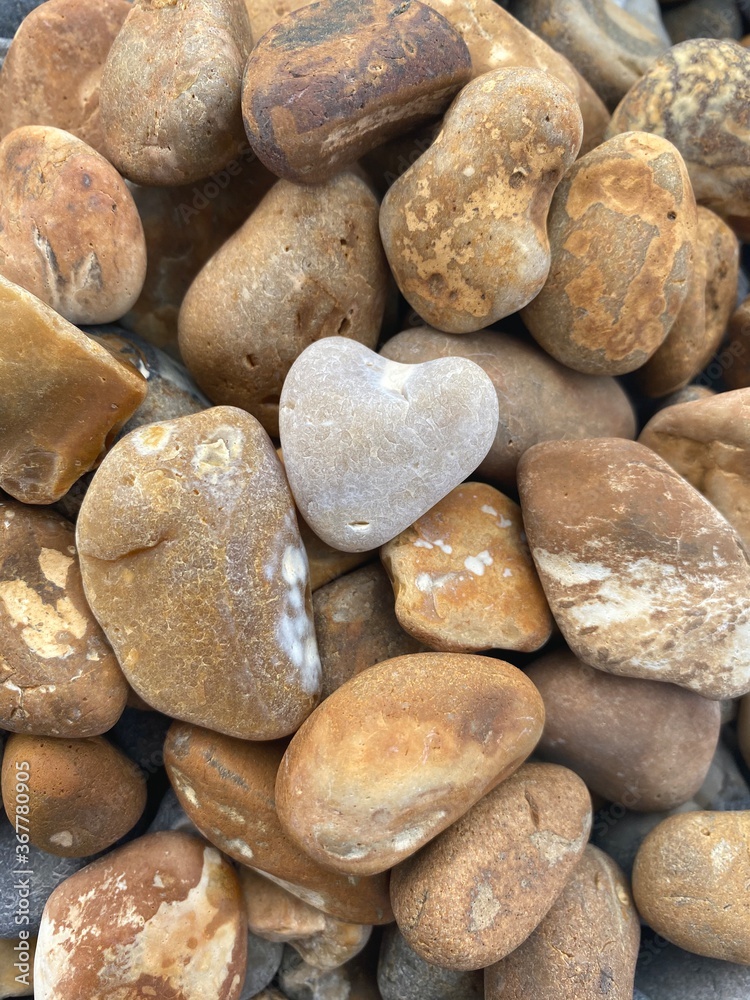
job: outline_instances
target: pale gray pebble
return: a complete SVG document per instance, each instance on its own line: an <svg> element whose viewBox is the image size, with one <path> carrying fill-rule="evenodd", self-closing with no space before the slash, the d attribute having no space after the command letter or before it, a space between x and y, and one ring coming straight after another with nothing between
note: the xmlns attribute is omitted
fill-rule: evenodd
<svg viewBox="0 0 750 1000"><path fill-rule="evenodd" d="M343 966L329 971L318 969L305 962L293 948L285 945L278 975L280 987L291 1000L349 1000L351 989L350 981Z"/></svg>
<svg viewBox="0 0 750 1000"><path fill-rule="evenodd" d="M734 0L688 0L663 11L663 20L673 44L696 38L740 39L743 31L741 15Z"/></svg>
<svg viewBox="0 0 750 1000"><path fill-rule="evenodd" d="M198 830L189 818L180 804L174 789L170 787L166 792L160 804L156 814L148 830L149 833L165 831L178 831L198 836L202 836Z"/></svg>
<svg viewBox="0 0 750 1000"><path fill-rule="evenodd" d="M429 964L411 949L395 925L391 925L385 931L382 941L377 975L379 989L384 1000L476 1000L483 996L483 972L458 972L445 969Z"/></svg>
<svg viewBox="0 0 750 1000"><path fill-rule="evenodd" d="M636 970L636 986L651 1000L748 1000L750 996L750 967L699 956L682 950L673 945L665 943L651 953L642 954Z"/></svg>
<svg viewBox="0 0 750 1000"><path fill-rule="evenodd" d="M662 8L657 0L612 0L615 4L639 21L661 39L667 47L671 46L672 42L665 26L662 16Z"/></svg>
<svg viewBox="0 0 750 1000"><path fill-rule="evenodd" d="M693 799L699 809L717 811L750 810L750 789L737 763L734 755L722 740L718 745L706 778Z"/></svg>
<svg viewBox="0 0 750 1000"><path fill-rule="evenodd" d="M239 1000L250 1000L270 985L279 969L282 959L284 948L282 943L265 940L248 931L247 969L245 981L240 994Z"/></svg>

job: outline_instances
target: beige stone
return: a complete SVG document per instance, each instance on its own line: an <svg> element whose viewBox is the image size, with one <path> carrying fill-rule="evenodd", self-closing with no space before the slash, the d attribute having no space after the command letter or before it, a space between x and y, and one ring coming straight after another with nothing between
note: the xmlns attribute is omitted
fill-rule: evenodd
<svg viewBox="0 0 750 1000"><path fill-rule="evenodd" d="M312 0L245 0L246 5L252 29L252 37L257 41L283 17L295 10L308 5Z"/></svg>

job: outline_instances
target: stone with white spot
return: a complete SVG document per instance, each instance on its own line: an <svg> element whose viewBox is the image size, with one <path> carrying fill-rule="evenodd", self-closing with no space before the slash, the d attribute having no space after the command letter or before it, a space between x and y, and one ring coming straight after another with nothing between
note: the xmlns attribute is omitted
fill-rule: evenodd
<svg viewBox="0 0 750 1000"><path fill-rule="evenodd" d="M291 496L270 439L252 416L232 407L216 407L199 413L136 429L118 443L102 465L84 500L76 527L86 597L104 630L132 687L149 705L173 717L245 739L273 739L293 732L314 707L320 693L321 673L312 621L307 562L301 543Z"/></svg>
<svg viewBox="0 0 750 1000"><path fill-rule="evenodd" d="M670 816L649 833L636 856L633 873L633 892L639 911L646 922L659 934L680 947L703 956L750 966L750 810L732 812L697 811Z"/></svg>
<svg viewBox="0 0 750 1000"><path fill-rule="evenodd" d="M452 826L417 853L394 868L391 879L391 893L396 921L407 943L426 961L456 971L478 970L500 960L524 942L551 907L583 853L591 826L591 802L585 783L569 769L551 764L527 763L475 805Z"/></svg>
<svg viewBox="0 0 750 1000"><path fill-rule="evenodd" d="M538 444L524 455L519 466L519 492L531 551L553 614L572 652L585 663L610 673L675 683L712 699L735 698L750 690L750 565L739 536L711 504L656 454L641 444L618 439Z"/></svg>
<svg viewBox="0 0 750 1000"><path fill-rule="evenodd" d="M494 439L498 418L497 398L490 378L474 363L462 358L445 358L413 366L386 360L355 341L332 336L311 345L297 358L284 383L279 419L280 433L289 483L302 516L323 540L345 551L359 551L379 546L406 528L470 474L485 457Z"/></svg>
<svg viewBox="0 0 750 1000"><path fill-rule="evenodd" d="M330 695L295 734L284 756L276 780L276 806L280 822L289 835L316 861L346 875L381 873L412 854L456 820L523 762L538 741L543 723L541 700L536 689L520 671L499 659L456 653L419 653L380 662L352 678Z"/></svg>
<svg viewBox="0 0 750 1000"><path fill-rule="evenodd" d="M247 942L246 926L238 880L231 866L214 848L182 832L159 832L142 837L96 861L61 884L47 901L40 929L35 962L35 996L40 1000L69 1000L73 997L137 997L178 996L183 1000L238 1000L244 979Z"/></svg>
<svg viewBox="0 0 750 1000"><path fill-rule="evenodd" d="M471 481L456 488L381 550L381 557L392 582L396 603L396 617L406 631L435 650L470 652L493 648L533 651L544 645L552 631L552 618L524 536L520 507L493 487Z"/></svg>

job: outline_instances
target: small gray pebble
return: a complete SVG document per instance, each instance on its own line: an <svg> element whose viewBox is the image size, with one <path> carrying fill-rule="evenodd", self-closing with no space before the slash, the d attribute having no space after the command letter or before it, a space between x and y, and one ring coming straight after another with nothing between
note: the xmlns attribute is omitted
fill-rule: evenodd
<svg viewBox="0 0 750 1000"><path fill-rule="evenodd" d="M394 924L386 929L383 937L378 968L378 984L383 1000L474 1000L483 997L483 972L457 972L433 966L425 961L411 949Z"/></svg>
<svg viewBox="0 0 750 1000"><path fill-rule="evenodd" d="M279 984L286 995L292 1000L349 1000L351 989L350 982L344 967L328 970L317 969L305 962L294 949L285 945L279 973Z"/></svg>
<svg viewBox="0 0 750 1000"><path fill-rule="evenodd" d="M636 985L652 1000L747 1000L750 996L750 967L703 957L682 950L670 944L664 944L659 950L655 949L652 953L642 954L636 972Z"/></svg>
<svg viewBox="0 0 750 1000"><path fill-rule="evenodd" d="M248 931L247 971L244 984L240 995L239 1000L249 1000L257 995L269 985L279 969L282 959L284 948L283 943L267 941Z"/></svg>

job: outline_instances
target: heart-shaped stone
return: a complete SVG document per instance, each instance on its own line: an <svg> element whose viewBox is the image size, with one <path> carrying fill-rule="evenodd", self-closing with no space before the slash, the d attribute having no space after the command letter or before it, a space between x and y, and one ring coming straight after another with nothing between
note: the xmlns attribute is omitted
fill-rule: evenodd
<svg viewBox="0 0 750 1000"><path fill-rule="evenodd" d="M491 380L478 365L464 358L448 357L410 366L382 358L359 343L342 337L329 337L310 345L295 361L284 384L280 402L280 435L288 479L300 512L313 529L326 543L345 551L369 550L390 540L417 519L474 471L492 446L498 421L498 400Z"/></svg>

